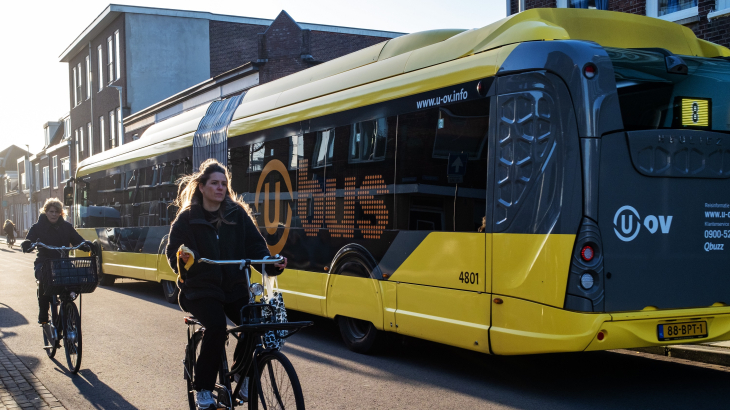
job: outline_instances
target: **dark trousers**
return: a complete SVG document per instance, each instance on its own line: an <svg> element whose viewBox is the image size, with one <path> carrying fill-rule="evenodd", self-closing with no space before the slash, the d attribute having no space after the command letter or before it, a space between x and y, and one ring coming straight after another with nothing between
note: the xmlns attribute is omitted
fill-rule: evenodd
<svg viewBox="0 0 730 410"><path fill-rule="evenodd" d="M240 310L249 302L246 296L232 303L223 303L213 298L187 299L182 292L180 298L180 306L186 311L191 313L197 320L201 322L205 329L202 340L200 351L195 367L195 390L213 390L216 380L216 375L220 367L222 356L225 352L225 347L227 323L226 316L239 326L240 322Z"/></svg>
<svg viewBox="0 0 730 410"><path fill-rule="evenodd" d="M39 280L38 285L37 295L39 307L38 321L39 323L48 322L52 319L49 316L49 307L52 301L52 296L44 296L44 288L42 283L43 282ZM35 276L38 280L41 278L42 263L36 262L34 266L35 270Z"/></svg>

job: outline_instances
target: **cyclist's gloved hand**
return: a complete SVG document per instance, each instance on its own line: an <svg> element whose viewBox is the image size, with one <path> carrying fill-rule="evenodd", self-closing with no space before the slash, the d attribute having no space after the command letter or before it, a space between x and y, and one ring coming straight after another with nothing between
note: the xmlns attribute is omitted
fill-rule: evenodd
<svg viewBox="0 0 730 410"><path fill-rule="evenodd" d="M21 248L24 253L26 253L30 252L31 248L31 242L30 240L26 240L21 243Z"/></svg>
<svg viewBox="0 0 730 410"><path fill-rule="evenodd" d="M80 248L78 249L84 252L91 252L91 244L87 241L85 242L84 242L82 246L78 247Z"/></svg>

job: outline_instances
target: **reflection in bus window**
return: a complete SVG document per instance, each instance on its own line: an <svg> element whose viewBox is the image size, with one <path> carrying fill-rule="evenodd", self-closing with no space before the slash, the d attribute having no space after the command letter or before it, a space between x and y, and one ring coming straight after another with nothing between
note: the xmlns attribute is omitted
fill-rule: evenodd
<svg viewBox="0 0 730 410"><path fill-rule="evenodd" d="M313 168L323 167L332 163L334 150L335 133L333 129L317 132L317 139L314 150L312 169Z"/></svg>
<svg viewBox="0 0 730 410"><path fill-rule="evenodd" d="M295 135L290 137L289 146L289 170L296 170L298 165L299 158L303 157L304 153L304 147L303 149L304 140L302 135Z"/></svg>
<svg viewBox="0 0 730 410"><path fill-rule="evenodd" d="M387 142L387 122L385 117L379 119L360 122L353 124L350 140L349 163L373 161L381 161L385 159L385 155Z"/></svg>
<svg viewBox="0 0 730 410"><path fill-rule="evenodd" d="M449 154L454 153L464 153L468 154L470 160L478 159L486 141L487 130L488 126L488 112L486 106L483 112L469 112L469 110L460 110L465 112L461 115L458 114L461 107L454 107L450 109L441 108L439 112L440 116L437 128L433 151L433 158L448 158ZM469 104L473 106L475 103L469 102L458 105Z"/></svg>
<svg viewBox="0 0 730 410"><path fill-rule="evenodd" d="M249 163L248 173L257 172L261 172L263 169L265 149L263 142L252 144L250 154Z"/></svg>

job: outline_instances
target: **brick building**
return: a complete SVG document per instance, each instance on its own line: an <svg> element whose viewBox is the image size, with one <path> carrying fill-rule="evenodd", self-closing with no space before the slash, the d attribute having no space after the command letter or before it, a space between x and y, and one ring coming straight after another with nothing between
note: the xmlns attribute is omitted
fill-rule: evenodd
<svg viewBox="0 0 730 410"><path fill-rule="evenodd" d="M316 64L403 34L398 33L301 23L297 23L283 11L276 20L242 17L200 12L117 5L111 4L63 51L59 59L69 65L70 114L68 127L73 144L71 163L73 175L76 163L90 156L131 141L141 130L127 129L125 119L159 102L248 63L255 67L258 80L247 87L276 79ZM223 97L209 93L187 103L184 108Z"/></svg>
<svg viewBox="0 0 730 410"><path fill-rule="evenodd" d="M238 95L254 86L275 80L318 64L384 41L403 34L341 27L298 23L283 10L267 27L217 20L210 20L210 78L126 117L124 123L126 142L140 137L147 128L156 123L210 101Z"/></svg>
<svg viewBox="0 0 730 410"><path fill-rule="evenodd" d="M26 150L15 145L12 145L0 151L0 225L7 219L11 219L15 222L17 218L12 205L18 195L19 178L17 170L17 161L26 157ZM24 202L27 204L27 200Z"/></svg>
<svg viewBox="0 0 730 410"><path fill-rule="evenodd" d="M730 48L730 0L507 0L509 14L514 14L520 11L535 8L555 7L562 8L594 8L650 16L684 25L691 29L698 38L713 42Z"/></svg>

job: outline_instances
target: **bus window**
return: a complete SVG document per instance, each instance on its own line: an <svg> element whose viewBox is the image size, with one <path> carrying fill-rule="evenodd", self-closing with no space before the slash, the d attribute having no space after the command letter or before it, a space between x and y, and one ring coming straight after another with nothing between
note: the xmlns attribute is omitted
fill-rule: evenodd
<svg viewBox="0 0 730 410"><path fill-rule="evenodd" d="M483 219L486 215L487 143L490 100L485 98L406 114L398 116L397 144L398 148L395 187L395 229L406 230L478 232L483 225ZM449 180L449 154L467 154L465 166L465 173L458 184Z"/></svg>
<svg viewBox="0 0 730 410"><path fill-rule="evenodd" d="M251 145L248 164L249 164L247 172L251 173L260 172L263 170L264 157L265 149L265 145L262 141L261 143L255 143Z"/></svg>

